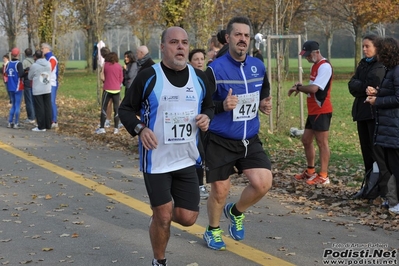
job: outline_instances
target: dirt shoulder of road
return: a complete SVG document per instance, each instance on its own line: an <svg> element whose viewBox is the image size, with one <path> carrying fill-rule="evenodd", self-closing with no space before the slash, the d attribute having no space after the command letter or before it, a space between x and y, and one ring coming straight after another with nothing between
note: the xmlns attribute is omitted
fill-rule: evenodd
<svg viewBox="0 0 399 266"><path fill-rule="evenodd" d="M316 209L322 209L326 211L326 216L330 218L348 216L354 217L357 223L370 226L371 230L378 228L395 231L399 231L399 216L389 212L387 209L381 207L381 199L379 198L371 201L359 199L351 199L351 197L359 188L347 187L347 181L345 177L335 178L333 184L326 186L309 186L301 182L294 181L292 177L298 169L295 165L287 170L279 170L287 157L293 151L286 151L282 150L276 158L272 158L273 178L273 186L268 196L279 199L282 202L295 206L292 213L304 214ZM138 141L137 137L133 138L123 127L118 134L113 134L113 125L108 129L106 134L97 135L93 132L98 127L100 114L100 108L93 104L78 100L64 97L58 97L57 101L59 109L59 128L55 131L59 134L79 138L93 145L106 147L113 150L119 150L128 154L136 153ZM243 186L248 182L245 176L236 174L231 179L234 186ZM0 109L0 115L6 119L8 116L9 108L7 99L4 97L0 102L5 108ZM21 121L26 120L26 113L23 102L21 108Z"/></svg>

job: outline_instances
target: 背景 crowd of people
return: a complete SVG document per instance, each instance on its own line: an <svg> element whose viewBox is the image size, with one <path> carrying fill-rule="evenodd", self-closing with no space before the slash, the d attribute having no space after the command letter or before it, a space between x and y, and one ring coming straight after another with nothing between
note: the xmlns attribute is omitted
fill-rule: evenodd
<svg viewBox="0 0 399 266"><path fill-rule="evenodd" d="M58 113L56 101L56 97L58 88L58 59L53 55L51 45L42 42L40 50L36 50L34 54L30 48L25 49L25 58L21 63L20 58L20 49L16 47L11 49L10 53L3 56L3 65L2 69L3 79L9 98L10 107L7 127L15 129L21 128L20 119L20 113L22 100L24 99L27 116L25 123L36 125L32 129L32 131L41 132L58 127L57 115Z"/></svg>

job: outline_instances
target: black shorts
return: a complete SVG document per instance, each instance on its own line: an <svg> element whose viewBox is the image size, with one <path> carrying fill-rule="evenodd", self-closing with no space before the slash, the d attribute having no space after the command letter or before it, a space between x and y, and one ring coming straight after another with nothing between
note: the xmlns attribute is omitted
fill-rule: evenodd
<svg viewBox="0 0 399 266"><path fill-rule="evenodd" d="M193 211L199 211L199 202L200 202L198 177L196 171L194 164L193 166L167 173L157 174L152 174L144 173L144 179L151 206L156 207L167 203L173 200L174 202L174 206Z"/></svg>
<svg viewBox="0 0 399 266"><path fill-rule="evenodd" d="M208 132L204 140L205 146L205 158L206 180L208 184L216 181L228 179L230 175L236 173L235 167L240 171L256 168L265 168L271 170L271 163L262 146L262 143L257 135L246 141L248 142L247 149L244 145L243 141L239 140L232 140L223 138L210 132Z"/></svg>
<svg viewBox="0 0 399 266"><path fill-rule="evenodd" d="M332 115L332 113L328 113L326 114L312 115L308 115L305 126L305 129L311 129L315 131L329 131Z"/></svg>

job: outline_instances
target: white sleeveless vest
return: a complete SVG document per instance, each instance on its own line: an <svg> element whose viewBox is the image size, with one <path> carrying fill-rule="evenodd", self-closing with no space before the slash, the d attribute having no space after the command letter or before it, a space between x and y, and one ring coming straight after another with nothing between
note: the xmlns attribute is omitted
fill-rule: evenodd
<svg viewBox="0 0 399 266"><path fill-rule="evenodd" d="M176 87L169 82L164 73L160 64L156 64L152 66L155 70L156 76L156 82L153 90L150 94L147 99L149 103L146 116L148 120L147 125L155 134L158 141L158 145L157 149L146 151L140 145L140 165L141 171L152 174L169 172L185 168L196 164L196 161L200 159L199 153L197 148L198 134L195 118L200 112L204 93L193 68L188 65L189 71L189 78L187 84L182 87Z"/></svg>

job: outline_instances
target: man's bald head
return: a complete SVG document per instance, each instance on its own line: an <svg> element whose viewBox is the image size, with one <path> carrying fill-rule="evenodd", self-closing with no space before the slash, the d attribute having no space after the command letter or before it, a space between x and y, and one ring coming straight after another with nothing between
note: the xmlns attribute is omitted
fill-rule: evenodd
<svg viewBox="0 0 399 266"><path fill-rule="evenodd" d="M149 53L149 51L147 47L148 46L143 45L141 46L139 46L136 51L136 56L138 60L142 59L143 57Z"/></svg>

